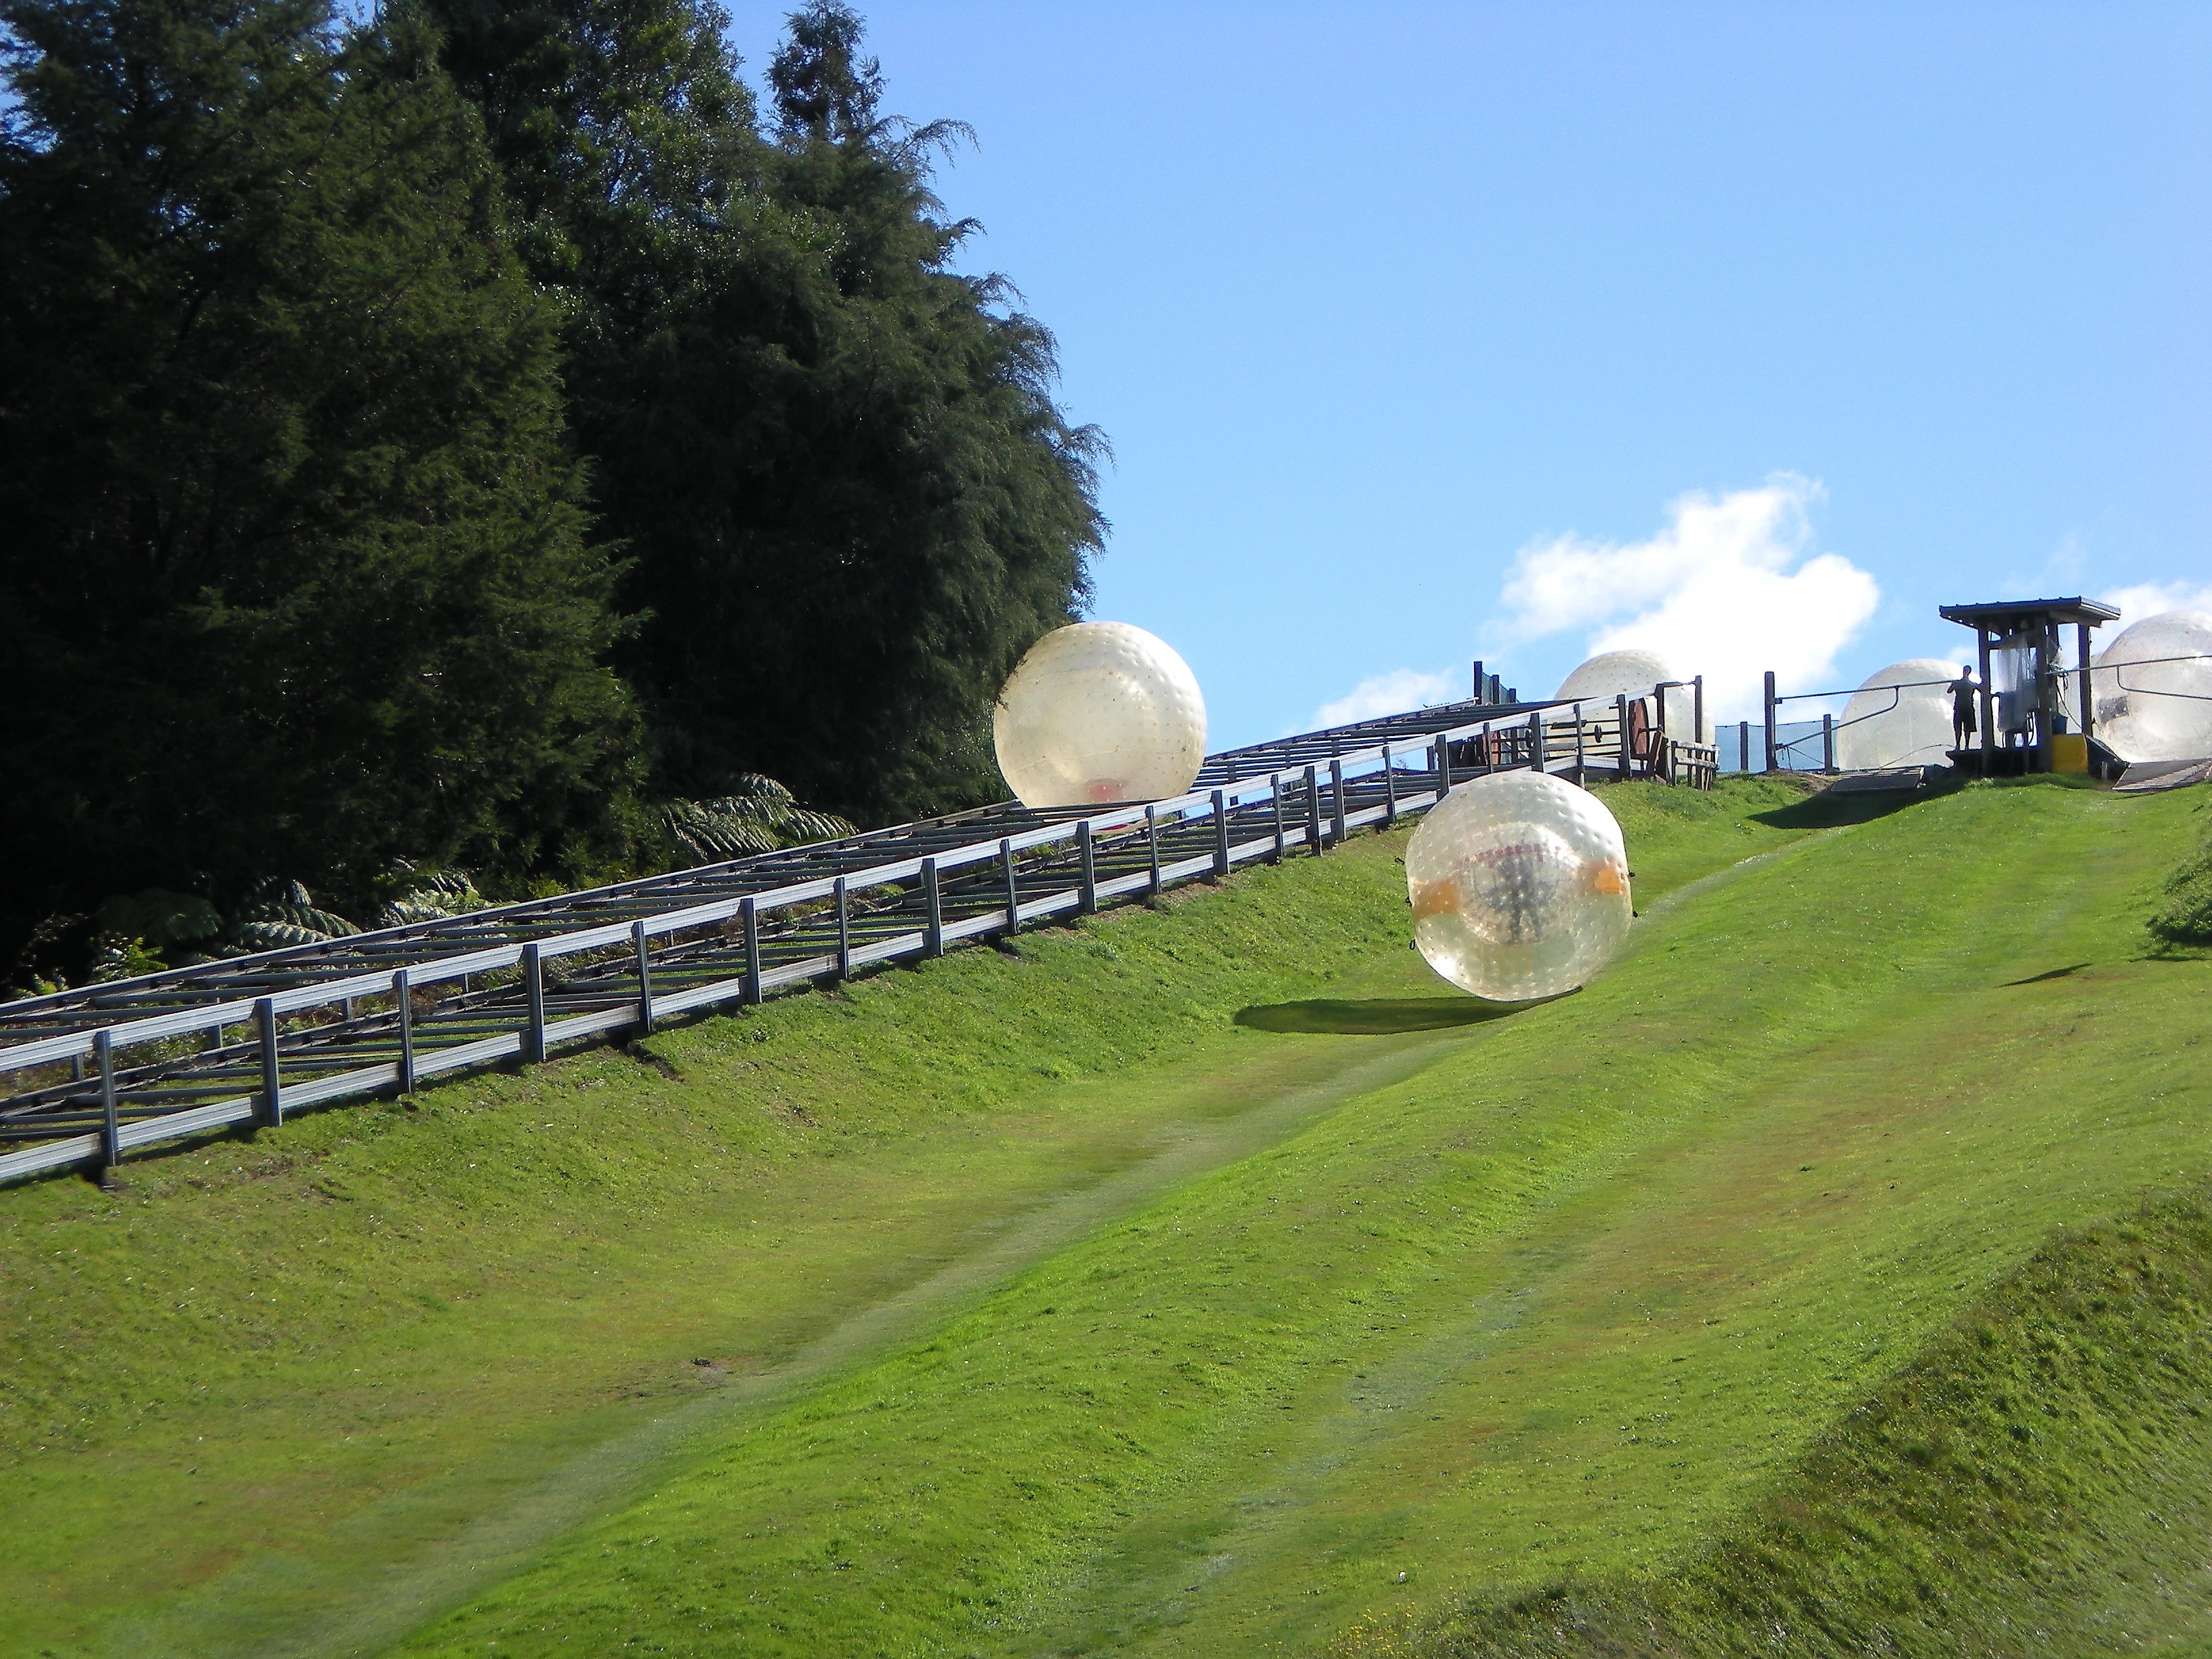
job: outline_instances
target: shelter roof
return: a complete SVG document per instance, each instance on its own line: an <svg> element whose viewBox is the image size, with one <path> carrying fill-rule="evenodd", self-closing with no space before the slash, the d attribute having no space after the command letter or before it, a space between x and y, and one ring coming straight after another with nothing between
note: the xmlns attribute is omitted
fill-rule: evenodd
<svg viewBox="0 0 2212 1659"><path fill-rule="evenodd" d="M2063 598L1939 606L1941 617L1967 626L2005 632L2034 622L2094 625L2117 619L2120 612L2113 607L2077 596Z"/></svg>

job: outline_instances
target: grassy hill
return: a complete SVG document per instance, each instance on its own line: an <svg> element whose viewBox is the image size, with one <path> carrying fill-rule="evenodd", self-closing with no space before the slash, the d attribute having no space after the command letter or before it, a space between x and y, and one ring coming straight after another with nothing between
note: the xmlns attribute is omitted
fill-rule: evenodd
<svg viewBox="0 0 2212 1659"><path fill-rule="evenodd" d="M1583 994L1496 1019L1440 984L1409 951L1397 837L1375 836L1195 895L659 1036L634 1054L603 1051L147 1161L112 1197L73 1182L0 1192L0 1648L36 1653L556 1653L1615 1652L1662 1627L1694 1653L1772 1641L1773 1608L1844 1644L1873 1620L1900 1651L1958 1652L1958 1624L2036 1612L2034 1584L1960 1601L1929 1562L1956 1547L1960 1464L2006 1471L2043 1553L2143 1641L2196 1640L2204 1596L2142 1589L2146 1549L2203 1550L2185 1504L2141 1523L2142 1470L2209 1474L2185 1411L2153 1420L2120 1383L2130 1345L2169 1355L2178 1399L2203 1374L2166 1333L2202 1278L2187 1200L2124 1224L2149 1188L2193 1194L2204 1179L2206 962L2148 951L2143 915L2201 827L2187 794L2135 800L2053 785L1968 789L1856 824L1847 804L1744 780L1717 793L1616 790L1644 915L1628 956ZM1993 1464L1975 1442L1850 1437L1955 1397L2045 1464ZM1826 1586L1807 1565L1931 1515L1897 1583L1865 1564ZM2038 1288L2106 1282L2116 1225L2135 1229L2147 1299ZM2060 1631L2049 1651L2107 1651L2112 1623ZM1875 1486L1911 1500L1868 1534ZM2024 1414L2050 1403L2075 1427L2045 1434ZM2074 1369L2035 1367L2061 1331Z"/></svg>

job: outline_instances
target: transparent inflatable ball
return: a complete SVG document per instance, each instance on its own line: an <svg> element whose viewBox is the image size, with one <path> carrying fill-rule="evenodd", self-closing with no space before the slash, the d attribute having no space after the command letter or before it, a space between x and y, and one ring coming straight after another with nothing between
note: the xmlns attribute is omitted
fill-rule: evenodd
<svg viewBox="0 0 2212 1659"><path fill-rule="evenodd" d="M1205 705L1195 678L1179 654L1149 631L1121 623L1081 623L1055 629L1030 647L1009 678L994 710L994 744L1001 772L1020 802L1033 808L1164 799L1188 793L1204 758L1206 732Z"/></svg>
<svg viewBox="0 0 2212 1659"><path fill-rule="evenodd" d="M1406 868L1418 948L1437 974L1478 997L1498 1001L1524 1001L1559 994L1583 986L1618 952L1629 931L1633 914L1623 838L1616 819L1595 796L1559 778L1532 771L1493 773L1455 787L1417 827L1407 848Z"/></svg>
<svg viewBox="0 0 2212 1659"><path fill-rule="evenodd" d="M1947 763L1954 736L1951 685L1961 671L1961 665L1941 659L1922 659L1892 663L1869 678L1849 702L1834 732L1837 764L1845 771Z"/></svg>
<svg viewBox="0 0 2212 1659"><path fill-rule="evenodd" d="M1605 652L1583 661L1564 680L1555 696L1559 702L1591 705L1588 712L1595 715L1622 694L1633 700L1650 697L1663 683L1668 688L1663 693L1664 721L1668 732L1679 738L1689 733L1696 717L1696 695L1689 684L1674 684L1682 678L1663 658L1639 648ZM1696 741L1709 741L1710 731L1696 733Z"/></svg>
<svg viewBox="0 0 2212 1659"><path fill-rule="evenodd" d="M2096 734L2118 755L2131 763L2212 757L2212 615L2190 610L2157 614L2128 626L2097 659L2093 677Z"/></svg>

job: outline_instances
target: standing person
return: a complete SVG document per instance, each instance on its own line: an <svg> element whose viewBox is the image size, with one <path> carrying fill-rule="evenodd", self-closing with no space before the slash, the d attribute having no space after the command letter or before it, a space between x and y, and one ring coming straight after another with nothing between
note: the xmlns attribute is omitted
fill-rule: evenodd
<svg viewBox="0 0 2212 1659"><path fill-rule="evenodd" d="M1970 665L1962 665L1960 677L1951 684L1954 750L1960 752L1966 750L1977 729L1977 706L1979 689Z"/></svg>

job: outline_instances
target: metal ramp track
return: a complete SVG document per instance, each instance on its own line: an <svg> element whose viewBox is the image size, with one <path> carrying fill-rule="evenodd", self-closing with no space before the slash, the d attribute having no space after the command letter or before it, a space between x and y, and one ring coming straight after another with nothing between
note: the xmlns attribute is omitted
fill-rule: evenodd
<svg viewBox="0 0 2212 1659"><path fill-rule="evenodd" d="M632 1032L720 1005L741 1004L1134 900L1253 862L1324 850L1354 831L1424 811L1451 785L1489 770L1534 766L1574 776L1671 775L1689 744L1634 744L1625 701L1590 720L1550 704L1454 705L1347 725L1208 757L1190 793L1160 803L1033 811L1012 803L586 891L0 1005L0 1182L74 1166L110 1169L132 1149L247 1123L276 1127L289 1113L341 1100L413 1089L424 1080Z"/></svg>

